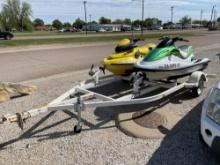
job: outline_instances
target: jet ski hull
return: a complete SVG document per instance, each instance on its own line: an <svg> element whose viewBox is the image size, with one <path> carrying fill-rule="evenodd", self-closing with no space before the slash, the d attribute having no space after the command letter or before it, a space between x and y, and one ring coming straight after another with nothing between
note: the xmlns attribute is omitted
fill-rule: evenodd
<svg viewBox="0 0 220 165"><path fill-rule="evenodd" d="M134 64L145 56L147 56L151 50L151 49L155 47L155 45L153 44L147 44L147 45L140 47L136 47L129 51L121 52L117 52L112 54L108 57L103 60L102 63L103 67L116 75L120 75L124 76L129 75L133 72Z"/></svg>
<svg viewBox="0 0 220 165"><path fill-rule="evenodd" d="M130 63L126 64L122 64L118 63L120 64L112 64L104 65L105 69L106 69L111 72L115 74L116 75L128 75L132 73L133 71L134 64L133 63L129 64Z"/></svg>
<svg viewBox="0 0 220 165"><path fill-rule="evenodd" d="M188 66L172 69L155 69L144 67L143 67L136 65L135 64L134 69L136 72L140 71L144 73L149 80L159 80L166 79L171 80L169 79L174 79L187 76L191 74L196 71L201 71L207 68L208 64L211 61L208 59L201 59L203 60L198 60L194 63L190 64L192 65L186 65Z"/></svg>

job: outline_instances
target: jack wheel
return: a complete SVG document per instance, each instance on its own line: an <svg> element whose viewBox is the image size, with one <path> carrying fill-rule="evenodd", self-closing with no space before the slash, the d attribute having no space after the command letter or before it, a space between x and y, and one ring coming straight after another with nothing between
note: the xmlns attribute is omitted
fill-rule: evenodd
<svg viewBox="0 0 220 165"><path fill-rule="evenodd" d="M79 134L82 130L82 126L80 126L76 125L75 127L74 125L74 133L75 133Z"/></svg>
<svg viewBox="0 0 220 165"><path fill-rule="evenodd" d="M202 77L199 81L198 87L192 89L192 92L195 97L199 97L203 92L204 88L204 81Z"/></svg>

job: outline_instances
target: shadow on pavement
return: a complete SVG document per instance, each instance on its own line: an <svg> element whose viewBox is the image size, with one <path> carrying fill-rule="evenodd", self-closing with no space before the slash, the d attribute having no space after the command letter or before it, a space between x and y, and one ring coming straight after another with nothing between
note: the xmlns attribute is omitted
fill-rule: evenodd
<svg viewBox="0 0 220 165"><path fill-rule="evenodd" d="M183 118L177 123L173 129L169 131L168 135L163 139L158 149L154 153L151 158L146 164L153 165L163 164L164 165L191 165L212 165L219 164L219 160L217 160L217 156L209 149L203 141L201 141L200 134L200 119L202 106L202 102L201 102L196 106Z"/></svg>
<svg viewBox="0 0 220 165"><path fill-rule="evenodd" d="M151 159L149 163L152 164L162 164L159 162L168 162L168 164L174 164L180 162L180 164L189 159L194 158L197 160L197 156L202 156L206 155L207 151L207 147L200 144L199 137L199 125L200 111L201 103L196 107L183 119L177 125L173 130L165 130L162 127L161 130L168 134L163 141L160 147L154 154ZM83 124L89 128L83 128L82 132L115 127L115 124L106 124L113 120L117 117L119 113L125 113L149 109L153 111L160 107L164 106L171 102L175 107L175 104L181 104L185 100L192 99L191 93L187 90L176 92L176 93L159 101L154 102L149 104L139 105L98 108L95 109L94 113L98 118L96 124L90 122L83 118L82 119ZM3 150L7 148L7 146L22 140L33 138L35 138L40 141L55 139L63 137L72 136L76 135L73 130L69 131L65 131L65 126L63 131L57 131L50 133L46 131L61 124L74 119L77 120L77 115L73 112L66 110L63 112L69 116L59 121L55 121L52 123L42 128L39 128L45 121L52 117L56 112L49 113L21 135L16 138L7 141L0 144L0 150ZM212 158L212 156L208 154L207 160ZM188 133L193 132L192 135ZM187 151L190 149L191 153Z"/></svg>

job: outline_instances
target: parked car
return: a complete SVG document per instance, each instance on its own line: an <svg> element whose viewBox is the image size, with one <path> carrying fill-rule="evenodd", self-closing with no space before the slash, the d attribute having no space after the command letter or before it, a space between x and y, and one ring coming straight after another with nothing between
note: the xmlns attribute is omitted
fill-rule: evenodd
<svg viewBox="0 0 220 165"><path fill-rule="evenodd" d="M202 138L207 145L214 151L219 155L220 155L220 81L218 81L209 91L208 95L205 100L203 106L202 110L201 123L201 132Z"/></svg>
<svg viewBox="0 0 220 165"><path fill-rule="evenodd" d="M11 40L14 36L11 32L7 31L1 31L0 29L0 38L4 38L6 40Z"/></svg>
<svg viewBox="0 0 220 165"><path fill-rule="evenodd" d="M64 32L71 32L71 30L69 29L64 29L63 33Z"/></svg>
<svg viewBox="0 0 220 165"><path fill-rule="evenodd" d="M103 28L102 28L97 31L99 32L105 32L107 31Z"/></svg>
<svg viewBox="0 0 220 165"><path fill-rule="evenodd" d="M61 29L59 30L57 31L59 32L65 32L65 29Z"/></svg>

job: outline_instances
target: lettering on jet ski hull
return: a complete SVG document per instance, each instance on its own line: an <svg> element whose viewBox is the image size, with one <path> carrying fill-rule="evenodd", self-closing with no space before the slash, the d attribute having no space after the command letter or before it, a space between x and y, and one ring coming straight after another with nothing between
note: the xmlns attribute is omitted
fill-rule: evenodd
<svg viewBox="0 0 220 165"><path fill-rule="evenodd" d="M173 64L164 64L163 66L159 66L159 69L175 69L180 67L180 63L177 63Z"/></svg>

